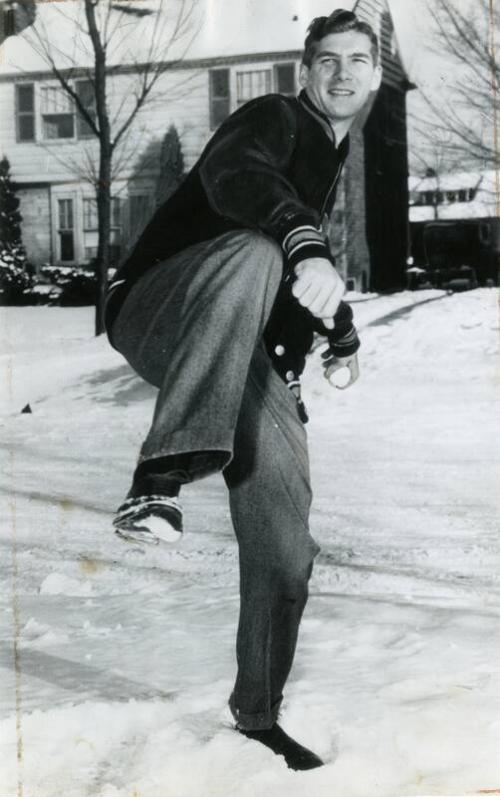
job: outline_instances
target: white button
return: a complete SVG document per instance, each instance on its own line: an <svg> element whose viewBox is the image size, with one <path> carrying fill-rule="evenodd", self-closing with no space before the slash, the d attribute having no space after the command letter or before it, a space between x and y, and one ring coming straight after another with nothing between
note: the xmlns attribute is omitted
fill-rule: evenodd
<svg viewBox="0 0 500 797"><path fill-rule="evenodd" d="M295 376L294 372L292 371L287 371L286 374L286 379L287 381L291 381L294 380Z"/></svg>
<svg viewBox="0 0 500 797"><path fill-rule="evenodd" d="M284 355L285 353L285 348L283 345L279 344L275 347L275 354L280 357Z"/></svg>

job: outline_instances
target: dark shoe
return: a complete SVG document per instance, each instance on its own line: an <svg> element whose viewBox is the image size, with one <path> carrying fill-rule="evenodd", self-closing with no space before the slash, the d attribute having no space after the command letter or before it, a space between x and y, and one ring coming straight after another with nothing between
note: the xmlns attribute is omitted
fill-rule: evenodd
<svg viewBox="0 0 500 797"><path fill-rule="evenodd" d="M287 735L276 722L271 728L260 730L246 730L237 726L237 730L248 738L258 741L271 749L275 754L284 756L286 762L288 767L294 770L308 770L322 766L324 763L315 753L304 747Z"/></svg>
<svg viewBox="0 0 500 797"><path fill-rule="evenodd" d="M160 495L148 495L127 499L118 509L113 522L116 533L125 540L149 544L157 544L161 542L173 543L178 541L182 534L182 509L177 498Z"/></svg>

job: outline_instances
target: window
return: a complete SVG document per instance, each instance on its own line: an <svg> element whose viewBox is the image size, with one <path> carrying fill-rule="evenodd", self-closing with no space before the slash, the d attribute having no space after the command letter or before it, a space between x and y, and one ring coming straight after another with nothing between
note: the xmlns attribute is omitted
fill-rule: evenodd
<svg viewBox="0 0 500 797"><path fill-rule="evenodd" d="M95 123L96 116L95 91L91 80L77 80L75 83L75 90L82 104ZM79 139L93 137L94 133L87 121L77 111L77 135Z"/></svg>
<svg viewBox="0 0 500 797"><path fill-rule="evenodd" d="M83 215L84 253L85 261L89 262L96 258L98 246L98 225L97 202L95 198L83 198ZM110 223L111 227L110 242L110 261L115 262L119 259L121 247L122 227L122 204L119 197L111 197L111 218Z"/></svg>
<svg viewBox="0 0 500 797"><path fill-rule="evenodd" d="M296 92L295 77L295 65L292 63L285 63L283 64L276 64L274 67L274 77L275 91L286 96L295 96Z"/></svg>
<svg viewBox="0 0 500 797"><path fill-rule="evenodd" d="M267 94L271 92L271 81L272 73L270 69L251 71L237 72L236 76L237 82L237 105L239 106L252 99Z"/></svg>
<svg viewBox="0 0 500 797"><path fill-rule="evenodd" d="M466 191L462 189L460 189L458 193L458 200L459 202L463 202L467 201Z"/></svg>
<svg viewBox="0 0 500 797"><path fill-rule="evenodd" d="M454 203L456 200L456 195L454 191L447 191L446 194L446 198L449 204L450 203Z"/></svg>
<svg viewBox="0 0 500 797"><path fill-rule="evenodd" d="M434 203L434 193L431 191L426 191L424 195L425 197L425 204L428 205L433 205Z"/></svg>
<svg viewBox="0 0 500 797"><path fill-rule="evenodd" d="M58 226L59 248L59 258L61 262L71 262L75 260L74 245L74 232L73 209L73 199L58 199Z"/></svg>
<svg viewBox="0 0 500 797"><path fill-rule="evenodd" d="M228 116L235 107L239 107L250 100L274 91L287 96L296 96L296 67L294 62L286 62L267 65L267 68L239 71L235 71L236 96L231 97L232 92L231 88L232 84L230 68L219 68L210 70L209 74L210 102L210 126L213 130Z"/></svg>
<svg viewBox="0 0 500 797"><path fill-rule="evenodd" d="M230 114L230 94L229 69L215 69L210 71L210 124L211 130L215 128Z"/></svg>
<svg viewBox="0 0 500 797"><path fill-rule="evenodd" d="M34 93L34 84L18 84L16 87L16 106L17 128L17 138L18 142L35 141L35 116Z"/></svg>
<svg viewBox="0 0 500 797"><path fill-rule="evenodd" d="M74 138L74 113L72 100L60 86L44 86L41 90L42 127L44 139L49 139Z"/></svg>

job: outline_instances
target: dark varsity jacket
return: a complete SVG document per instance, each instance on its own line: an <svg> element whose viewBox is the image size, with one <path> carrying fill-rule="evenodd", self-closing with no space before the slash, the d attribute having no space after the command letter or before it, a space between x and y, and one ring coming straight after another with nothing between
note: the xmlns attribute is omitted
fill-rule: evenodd
<svg viewBox="0 0 500 797"><path fill-rule="evenodd" d="M288 384L295 382L302 371L316 331L328 338L333 354L344 357L355 352L359 346L350 306L342 301L335 317L335 327L330 331L298 303L291 293L295 265L309 257L327 257L333 262L325 232L335 200L336 188L349 145L347 136L337 148L333 131L326 116L319 112L303 90L298 98L269 95L250 101L226 119L210 140L198 161L172 196L157 210L124 263L118 270L109 290L106 313L106 326L111 339L113 322L130 287L147 269L191 245L242 228L259 230L276 240L283 250L284 278L264 335L266 346L277 371Z"/></svg>

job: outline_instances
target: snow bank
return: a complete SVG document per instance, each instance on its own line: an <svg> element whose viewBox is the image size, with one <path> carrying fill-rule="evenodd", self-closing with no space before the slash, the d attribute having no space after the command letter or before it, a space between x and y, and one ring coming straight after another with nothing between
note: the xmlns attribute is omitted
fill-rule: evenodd
<svg viewBox="0 0 500 797"><path fill-rule="evenodd" d="M314 491L311 531L320 544L296 658L283 709L283 727L323 756L327 766L309 773L294 773L266 749L234 733L226 704L235 671L234 640L238 609L237 556L222 479L213 477L185 491L186 533L181 546L146 551L117 542L109 527L111 514L123 495L154 404L154 391L141 383L103 339L92 339L92 312L86 308L5 308L2 318L4 385L1 420L5 463L0 482L4 497L0 541L4 578L0 587L0 665L2 669L2 796L45 797L268 797L396 797L476 794L500 788L500 703L499 642L500 588L498 416L498 326L495 291L480 290L451 297L437 291L351 298L362 339L360 382L345 392L333 390L323 377L319 347L308 362L304 394L312 420L308 426ZM19 414L28 401L33 414Z"/></svg>

